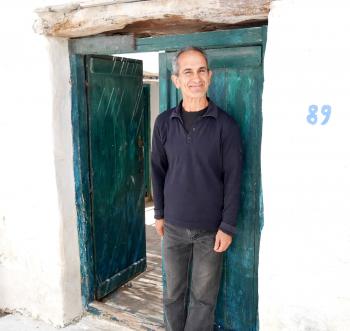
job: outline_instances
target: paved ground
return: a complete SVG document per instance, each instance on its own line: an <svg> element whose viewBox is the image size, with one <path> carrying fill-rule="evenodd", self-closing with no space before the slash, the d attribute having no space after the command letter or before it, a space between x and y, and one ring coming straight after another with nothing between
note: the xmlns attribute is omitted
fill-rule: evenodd
<svg viewBox="0 0 350 331"><path fill-rule="evenodd" d="M153 215L154 213L153 206L146 208L146 232L147 254L147 267L146 271L111 294L101 301L109 306L131 314L137 317L141 321L145 321L146 329L153 330L163 330L163 309L162 302L163 290L162 286L161 251L161 239L157 234L155 229ZM120 316L118 320L123 320Z"/></svg>
<svg viewBox="0 0 350 331"><path fill-rule="evenodd" d="M9 314L0 318L0 331L56 331L60 330L54 327L41 321L34 320L28 317L23 316L18 314ZM89 315L82 318L78 323L70 325L62 329L61 330L65 331L131 331L131 329L122 326L118 326L116 323L100 319L99 318Z"/></svg>

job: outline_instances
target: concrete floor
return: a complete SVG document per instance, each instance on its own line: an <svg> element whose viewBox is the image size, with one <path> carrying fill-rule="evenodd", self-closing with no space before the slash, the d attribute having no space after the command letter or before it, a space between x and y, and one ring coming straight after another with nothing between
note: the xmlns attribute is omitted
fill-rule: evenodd
<svg viewBox="0 0 350 331"><path fill-rule="evenodd" d="M0 318L0 331L56 331L60 330L51 325L45 323L41 321L35 320L28 317L17 314L9 314ZM69 325L61 330L68 331L132 331L132 329L126 327L110 321L101 319L91 315L87 315L82 318L78 323Z"/></svg>
<svg viewBox="0 0 350 331"><path fill-rule="evenodd" d="M152 203L147 203L145 212L146 230L147 264L147 268L145 272L126 284L116 291L103 299L102 303L98 303L106 308L106 315L111 315L109 311L113 311L112 315L117 315L119 323L106 319L88 314L75 324L72 324L62 329L66 331L120 331L143 330L153 331L164 330L163 321L162 292L161 253L161 240L155 231L153 215L154 215ZM0 312L0 331L57 331L58 329L41 321L34 320L28 317L17 314L5 314Z"/></svg>

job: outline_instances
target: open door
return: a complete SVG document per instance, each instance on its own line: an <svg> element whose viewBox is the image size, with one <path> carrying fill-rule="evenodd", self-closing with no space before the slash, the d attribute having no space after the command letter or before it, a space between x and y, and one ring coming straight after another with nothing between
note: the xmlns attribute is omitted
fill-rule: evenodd
<svg viewBox="0 0 350 331"><path fill-rule="evenodd" d="M86 63L88 118L89 152L92 236L94 254L95 298L100 299L112 291L116 289L146 269L146 253L144 207L144 178L143 123L144 119L142 101L143 72L142 61L108 56L90 56L86 57Z"/></svg>
<svg viewBox="0 0 350 331"><path fill-rule="evenodd" d="M145 191L145 195L149 200L151 197L151 185L150 164L150 145L151 139L150 135L151 129L150 131L151 126L150 119L151 115L150 102L150 88L151 90L150 84L145 83L143 86L143 102L144 126L143 124L144 129L143 133L144 137L144 170Z"/></svg>
<svg viewBox="0 0 350 331"><path fill-rule="evenodd" d="M243 173L241 193L241 204L238 222L238 230L229 249L225 252L221 285L216 312L216 330L257 330L257 322L258 288L257 290L261 210L260 163L261 130L262 126L261 101L263 79L262 56L262 46L231 47L227 44L225 48L213 48L205 50L208 56L209 66L213 72L213 76L208 95L216 104L235 118L240 127L243 141L244 155ZM176 53L172 52L160 53L160 94L161 112L175 105L182 99L181 94L172 84L170 79L172 59Z"/></svg>

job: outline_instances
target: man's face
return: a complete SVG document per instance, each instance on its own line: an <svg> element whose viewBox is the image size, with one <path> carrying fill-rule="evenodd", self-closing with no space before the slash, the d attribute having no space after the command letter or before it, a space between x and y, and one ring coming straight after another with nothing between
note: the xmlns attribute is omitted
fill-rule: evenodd
<svg viewBox="0 0 350 331"><path fill-rule="evenodd" d="M190 50L183 53L179 56L178 62L179 70L178 75L172 75L172 80L176 88L180 88L184 99L189 98L198 98L205 97L210 84L212 73L208 68L204 56L199 52Z"/></svg>

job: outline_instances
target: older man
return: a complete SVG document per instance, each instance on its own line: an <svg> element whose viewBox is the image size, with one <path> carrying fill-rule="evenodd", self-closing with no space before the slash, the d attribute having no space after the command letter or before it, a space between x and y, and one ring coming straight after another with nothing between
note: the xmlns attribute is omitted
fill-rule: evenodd
<svg viewBox="0 0 350 331"><path fill-rule="evenodd" d="M174 59L172 80L177 89L181 90L183 98L179 105L158 115L155 124L152 142L152 178L155 209L156 229L159 235L163 237L164 252L163 256L166 276L166 287L164 294L165 325L168 331L204 331L213 329L215 308L220 284L223 252L229 247L236 229L236 219L239 203L241 167L241 140L238 126L232 117L215 105L207 96L212 74L208 66L208 60L203 50L195 47L188 47L179 51ZM190 291L188 309L186 303L187 291Z"/></svg>

